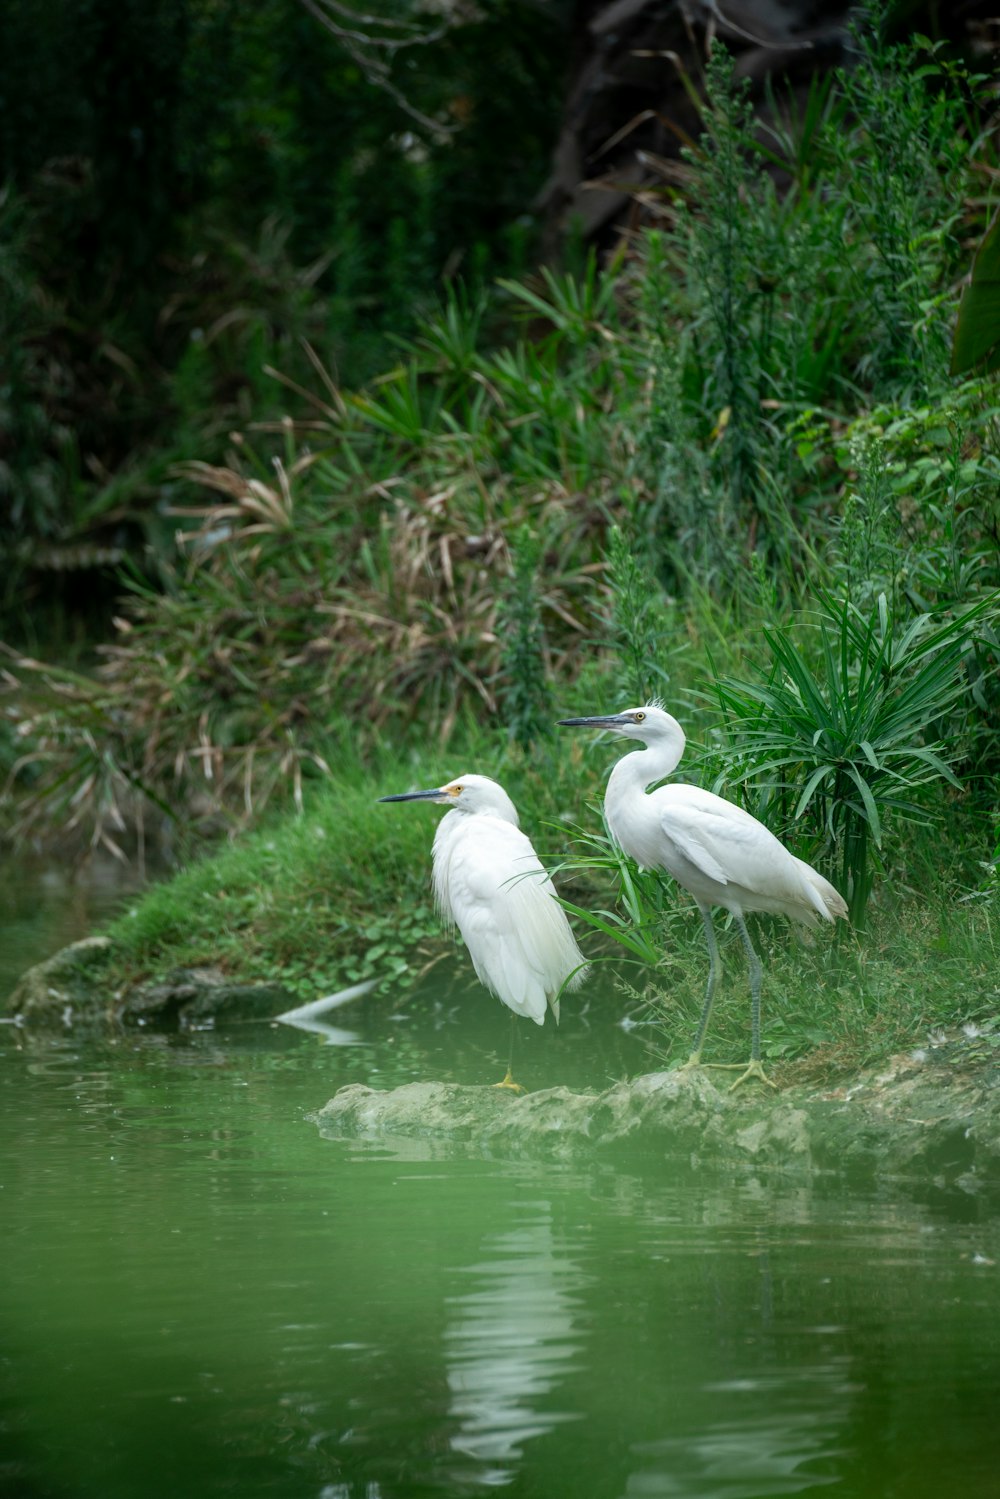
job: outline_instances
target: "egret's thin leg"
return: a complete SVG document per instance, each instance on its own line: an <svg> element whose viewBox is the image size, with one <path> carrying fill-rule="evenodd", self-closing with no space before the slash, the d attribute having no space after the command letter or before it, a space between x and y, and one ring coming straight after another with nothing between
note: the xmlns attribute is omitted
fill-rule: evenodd
<svg viewBox="0 0 1000 1499"><path fill-rule="evenodd" d="M505 1088L518 1093L525 1092L524 1088L515 1082L512 1076L512 1065L516 1019L515 1011L510 1010L510 1024L508 1058L506 1074L504 1080L492 1086Z"/></svg>
<svg viewBox="0 0 1000 1499"><path fill-rule="evenodd" d="M692 1051L687 1061L679 1070L686 1070L700 1066L700 1056L711 1013L719 976L720 966L718 949L710 907L699 902L699 907L702 917L707 941L709 956L709 972L704 1003Z"/></svg>
<svg viewBox="0 0 1000 1499"><path fill-rule="evenodd" d="M743 915L734 911L734 917L741 935L748 959L751 993L752 1040L751 1047L751 1059L746 1069L731 1087L732 1091L750 1078L754 1077L775 1089L776 1085L764 1073L761 1060L760 1007L762 976L762 965L753 945Z"/></svg>
<svg viewBox="0 0 1000 1499"><path fill-rule="evenodd" d="M734 918L737 924L747 955L751 990L752 1028L751 1060L760 1062L761 1057L761 1038L760 1034L761 1004L762 965L752 943L744 917L739 913L734 913Z"/></svg>
<svg viewBox="0 0 1000 1499"><path fill-rule="evenodd" d="M747 924L739 911L733 911L733 916L747 951L747 963L750 968L750 1062L730 1089L730 1093L749 1078L758 1078L770 1088L778 1088L766 1074L760 1061L760 987L763 977L763 969L747 928ZM720 965L711 910L699 901L708 942L709 969L708 988L693 1050L682 1068L682 1072L690 1067L711 1067L717 1072L737 1072L744 1064L740 1061L702 1061L702 1045L712 1008Z"/></svg>

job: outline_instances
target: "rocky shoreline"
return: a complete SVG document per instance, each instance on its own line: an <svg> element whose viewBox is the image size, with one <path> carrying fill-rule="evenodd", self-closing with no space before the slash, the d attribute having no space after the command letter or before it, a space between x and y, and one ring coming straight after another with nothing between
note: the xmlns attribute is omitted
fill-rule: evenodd
<svg viewBox="0 0 1000 1499"><path fill-rule="evenodd" d="M797 1173L850 1173L853 1178L908 1180L968 1192L1000 1192L1000 1034L967 1027L831 1085L797 1084L775 1093L750 1083L731 1095L706 1071L648 1073L597 1092L573 1092L561 1086L519 1096L502 1089L427 1081L382 1091L358 1084L347 1086L312 1116L323 1137L391 1141L415 1139L502 1156L534 1156L557 1159L612 1155L623 1150L665 1156L694 1168L710 1163L737 1168L764 1168ZM108 985L106 974L113 949L105 937L78 942L28 971L8 1001L7 1011L16 1023L39 1030L100 1024L193 1026L275 1016L291 998L279 985L236 983L214 969L182 969L117 992Z"/></svg>
<svg viewBox="0 0 1000 1499"><path fill-rule="evenodd" d="M973 1192L1000 1188L1000 1071L991 1062L963 1060L943 1046L941 1055L904 1055L861 1074L847 1086L787 1088L777 1095L747 1087L733 1097L715 1087L708 1072L656 1072L622 1082L600 1093L574 1093L562 1087L517 1096L503 1090L427 1082L381 1091L357 1084L343 1088L312 1117L324 1136L390 1140L419 1137L505 1156L540 1155L558 1159L639 1149L681 1160L695 1167L711 1163L806 1173L850 1173L853 1178L919 1179L930 1185Z"/></svg>

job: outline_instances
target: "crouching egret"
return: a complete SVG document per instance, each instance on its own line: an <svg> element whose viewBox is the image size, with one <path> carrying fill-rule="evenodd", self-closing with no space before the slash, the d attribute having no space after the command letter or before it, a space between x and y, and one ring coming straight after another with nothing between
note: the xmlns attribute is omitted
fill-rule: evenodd
<svg viewBox="0 0 1000 1499"><path fill-rule="evenodd" d="M674 772L684 752L685 736L678 722L655 703L614 714L565 719L561 725L606 729L647 746L620 759L610 773L604 803L608 826L617 844L644 869L663 869L695 897L702 915L709 951L709 976L703 1008L687 1068L699 1065L720 969L711 908L720 905L732 913L747 953L751 988L752 1034L750 1062L732 1088L752 1077L774 1087L763 1071L760 1052L760 996L762 968L744 920L748 910L782 914L809 926L847 916L847 906L837 890L811 866L792 855L764 825L740 807L708 791L686 784L670 784L647 793L646 788Z"/></svg>
<svg viewBox="0 0 1000 1499"><path fill-rule="evenodd" d="M514 1019L519 1015L544 1024L547 1004L558 1024L560 991L576 989L585 977L586 967L552 883L528 838L520 829L516 808L502 787L490 778L470 773L437 788L381 797L380 802L431 801L451 808L437 827L433 843L433 884L437 907L447 922L459 928L480 981L512 1011L507 1073L499 1086L523 1091L511 1076Z"/></svg>

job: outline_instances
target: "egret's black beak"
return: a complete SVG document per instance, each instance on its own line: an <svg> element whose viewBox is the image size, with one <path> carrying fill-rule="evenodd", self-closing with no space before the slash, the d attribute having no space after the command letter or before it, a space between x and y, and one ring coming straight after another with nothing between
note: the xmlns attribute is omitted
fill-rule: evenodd
<svg viewBox="0 0 1000 1499"><path fill-rule="evenodd" d="M627 714L604 715L573 718L557 721L558 726L574 726L613 729L633 722L632 718Z"/></svg>
<svg viewBox="0 0 1000 1499"><path fill-rule="evenodd" d="M424 800L433 801L442 799L443 795L442 788L429 789L389 795L378 798L378 802L398 802L416 800Z"/></svg>

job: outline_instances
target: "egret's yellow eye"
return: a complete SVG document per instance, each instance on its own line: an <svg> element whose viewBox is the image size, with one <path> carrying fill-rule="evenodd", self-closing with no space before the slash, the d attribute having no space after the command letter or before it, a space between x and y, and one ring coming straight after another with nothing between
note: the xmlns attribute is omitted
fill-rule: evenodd
<svg viewBox="0 0 1000 1499"><path fill-rule="evenodd" d="M646 717L646 713L640 711L633 714L633 721L636 723L640 723L644 721Z"/></svg>
<svg viewBox="0 0 1000 1499"><path fill-rule="evenodd" d="M448 788L450 795L457 796L461 794L463 790L463 785L457 784Z"/></svg>

